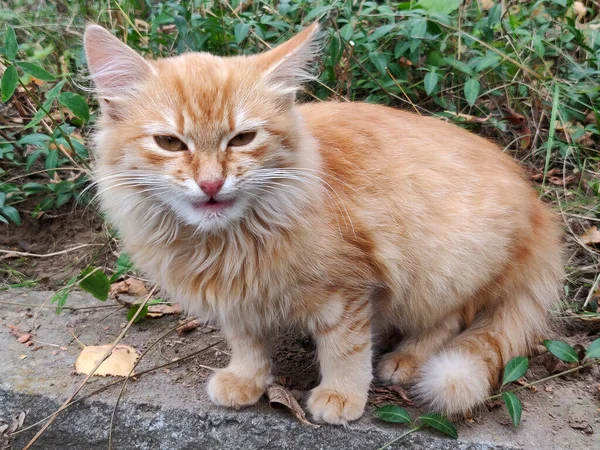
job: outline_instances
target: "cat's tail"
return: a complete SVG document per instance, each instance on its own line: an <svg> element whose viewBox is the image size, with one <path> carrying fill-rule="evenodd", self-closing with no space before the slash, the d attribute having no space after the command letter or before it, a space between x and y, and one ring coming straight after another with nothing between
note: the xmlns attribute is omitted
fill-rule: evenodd
<svg viewBox="0 0 600 450"><path fill-rule="evenodd" d="M541 227L537 229L537 243L528 247L526 257L521 259L520 264L513 264L510 270L504 273L501 281L494 284L501 286L493 302L487 304L468 328L448 343L441 352L433 356L422 366L416 388L418 396L432 408L450 415L461 414L484 402L492 389L498 386L504 366L514 357L530 354L532 347L543 337L547 337L549 331L548 322L549 310L559 302L560 298L558 286L563 274L563 268L560 241L560 231L550 216L543 211ZM540 236L549 237L548 241L539 240Z"/></svg>

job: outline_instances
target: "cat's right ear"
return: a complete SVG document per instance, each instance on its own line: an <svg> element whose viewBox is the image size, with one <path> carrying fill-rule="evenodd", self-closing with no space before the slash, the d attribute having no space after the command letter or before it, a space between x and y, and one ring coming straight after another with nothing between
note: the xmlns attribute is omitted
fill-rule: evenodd
<svg viewBox="0 0 600 450"><path fill-rule="evenodd" d="M97 25L87 25L84 37L84 46L89 70L96 87L96 92L102 108L108 115L114 118L118 116L118 103L132 96L135 92L136 86L153 73L155 69L133 50L105 29Z"/></svg>

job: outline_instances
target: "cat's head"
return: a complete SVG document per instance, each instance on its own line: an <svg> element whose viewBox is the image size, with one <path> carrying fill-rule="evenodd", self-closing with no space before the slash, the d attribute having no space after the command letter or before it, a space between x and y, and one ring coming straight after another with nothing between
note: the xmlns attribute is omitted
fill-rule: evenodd
<svg viewBox="0 0 600 450"><path fill-rule="evenodd" d="M219 57L206 53L188 53L170 58L146 60L103 28L95 25L87 26L84 41L88 64L102 112L95 141L100 196L104 203L112 196L129 197L128 203L169 212L180 221L206 232L217 232L250 215L265 202L291 191L285 180L293 180L302 164L302 128L293 106L295 94L302 82L310 76L310 64L314 59L318 26L316 22L279 47L254 56Z"/></svg>

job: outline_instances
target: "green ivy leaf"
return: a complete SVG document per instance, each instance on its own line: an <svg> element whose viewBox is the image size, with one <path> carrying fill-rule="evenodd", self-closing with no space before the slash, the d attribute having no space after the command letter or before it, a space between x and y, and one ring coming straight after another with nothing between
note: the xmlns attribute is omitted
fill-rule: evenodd
<svg viewBox="0 0 600 450"><path fill-rule="evenodd" d="M522 356L518 356L510 360L506 366L504 370L503 380L502 385L505 385L520 378L527 372L529 363L528 358Z"/></svg>
<svg viewBox="0 0 600 450"><path fill-rule="evenodd" d="M21 220L20 215L17 209L12 206L4 206L1 210L2 214L12 221L14 224L19 225L21 224Z"/></svg>
<svg viewBox="0 0 600 450"><path fill-rule="evenodd" d="M101 270L97 270L89 267L80 274L80 280L79 287L93 295L96 299L103 301L107 300L110 288L110 283L108 277Z"/></svg>
<svg viewBox="0 0 600 450"><path fill-rule="evenodd" d="M458 436L457 431L453 424L444 416L440 414L436 413L427 413L420 416L417 420L422 422L428 426L433 428L457 440Z"/></svg>
<svg viewBox="0 0 600 450"><path fill-rule="evenodd" d="M544 346L555 356L561 360L565 362L571 363L575 363L579 362L579 359L577 353L574 348L567 344L561 341L553 340L544 340Z"/></svg>
<svg viewBox="0 0 600 450"><path fill-rule="evenodd" d="M11 98L13 94L16 89L18 82L18 76L17 71L14 65L10 65L5 71L0 82L0 87L2 94L2 102L5 103Z"/></svg>
<svg viewBox="0 0 600 450"><path fill-rule="evenodd" d="M464 90L465 98L470 106L473 106L479 96L480 90L480 83L476 78L471 78L465 83Z"/></svg>
<svg viewBox="0 0 600 450"><path fill-rule="evenodd" d="M429 72L425 75L424 80L424 84L425 90L427 95L431 95L431 94L435 89L438 83L439 77L439 75L435 72Z"/></svg>
<svg viewBox="0 0 600 450"><path fill-rule="evenodd" d="M90 117L89 108L85 99L81 95L71 92L62 92L58 98L59 102L64 106L68 108L78 117L84 120L84 121L88 121Z"/></svg>
<svg viewBox="0 0 600 450"><path fill-rule="evenodd" d="M522 405L518 397L514 394L510 392L503 392L502 397L506 405L513 424L517 428L521 419L522 409Z"/></svg>
<svg viewBox="0 0 600 450"><path fill-rule="evenodd" d="M12 27L8 26L6 32L4 45L5 49L5 54L6 58L10 61L14 60L16 56L18 49L16 34Z"/></svg>
<svg viewBox="0 0 600 450"><path fill-rule="evenodd" d="M34 63L22 61L17 61L16 64L26 73L34 77L43 81L53 81L57 78L45 69L38 65Z"/></svg>
<svg viewBox="0 0 600 450"><path fill-rule="evenodd" d="M585 359L591 358L600 358L600 338L592 342L589 346L586 352Z"/></svg>
<svg viewBox="0 0 600 450"><path fill-rule="evenodd" d="M411 423L412 421L410 414L403 408L396 405L388 405L377 408L374 412L375 417L387 422L396 423Z"/></svg>
<svg viewBox="0 0 600 450"><path fill-rule="evenodd" d="M246 38L250 30L250 25L246 23L241 22L237 24L236 25L234 29L234 34L235 40L238 45Z"/></svg>

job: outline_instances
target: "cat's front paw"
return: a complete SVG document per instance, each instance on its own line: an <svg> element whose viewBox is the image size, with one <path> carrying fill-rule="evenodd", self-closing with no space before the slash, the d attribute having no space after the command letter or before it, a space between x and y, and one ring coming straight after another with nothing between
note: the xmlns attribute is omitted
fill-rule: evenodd
<svg viewBox="0 0 600 450"><path fill-rule="evenodd" d="M413 382L418 373L419 363L416 358L410 355L392 352L383 356L381 361L378 366L377 371L379 379L384 383L395 384L407 384Z"/></svg>
<svg viewBox="0 0 600 450"><path fill-rule="evenodd" d="M354 393L347 395L334 390L318 386L312 391L307 403L308 408L315 421L322 421L333 424L345 425L350 421L358 420L363 414L367 400L367 394Z"/></svg>
<svg viewBox="0 0 600 450"><path fill-rule="evenodd" d="M217 405L238 408L253 405L258 401L265 391L270 379L246 378L241 377L229 370L225 369L216 372L210 379L207 387L207 391L211 401Z"/></svg>

